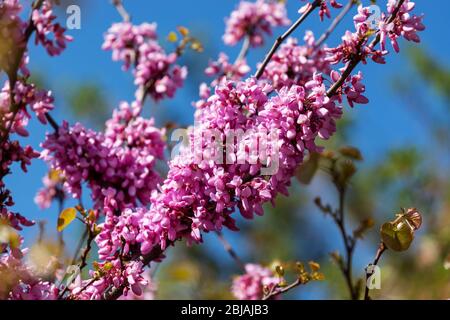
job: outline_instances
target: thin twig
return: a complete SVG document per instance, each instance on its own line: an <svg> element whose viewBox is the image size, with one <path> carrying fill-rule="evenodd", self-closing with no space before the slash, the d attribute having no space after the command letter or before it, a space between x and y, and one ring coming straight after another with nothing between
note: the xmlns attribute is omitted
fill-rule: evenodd
<svg viewBox="0 0 450 320"><path fill-rule="evenodd" d="M78 259L78 255L81 250L82 247L84 242L87 240L88 234L88 230L86 229L83 233L80 239L76 249L73 256L71 265L75 265Z"/></svg>
<svg viewBox="0 0 450 320"><path fill-rule="evenodd" d="M315 0L311 5L306 12L304 12L300 18L292 24L290 28L283 34L276 39L273 45L255 74L255 76L258 80L261 77L267 65L279 47L284 41L287 38L293 33L296 29L315 9L321 5L322 0Z"/></svg>
<svg viewBox="0 0 450 320"><path fill-rule="evenodd" d="M45 113L45 116L47 120L52 127L55 131L56 132L58 132L59 128L59 126L52 116L49 113Z"/></svg>
<svg viewBox="0 0 450 320"><path fill-rule="evenodd" d="M250 46L250 37L249 35L245 35L247 36L245 37L240 51L234 63L235 64L242 60L247 56Z"/></svg>
<svg viewBox="0 0 450 320"><path fill-rule="evenodd" d="M283 287L279 287L278 285L274 285L267 294L263 296L262 300L268 300L278 295L286 292L302 284L302 283L301 279L297 279L297 280L290 284L290 285Z"/></svg>
<svg viewBox="0 0 450 320"><path fill-rule="evenodd" d="M216 231L216 234L218 238L222 244L224 248L231 257L239 267L239 268L244 269L245 269L245 265L244 264L235 251L232 247L230 243L228 242L220 231Z"/></svg>
<svg viewBox="0 0 450 320"><path fill-rule="evenodd" d="M112 0L113 5L115 6L118 12L121 16L124 22L129 22L131 19L131 17L129 13L125 9L121 0Z"/></svg>
<svg viewBox="0 0 450 320"><path fill-rule="evenodd" d="M374 260L371 265L375 267L378 263L382 255L387 249L386 245L382 242L381 242L377 250ZM369 288L367 284L367 282L370 276L372 276L374 272L371 272L370 275L367 271L366 274L366 282L365 289L364 300L370 300L369 292Z"/></svg>
<svg viewBox="0 0 450 320"><path fill-rule="evenodd" d="M341 270L345 278L348 289L352 300L356 300L358 295L355 287L353 283L352 274L352 261L356 240L347 233L345 223L345 196L346 192L345 188L338 188L339 194L339 205L338 214L335 221L340 231L341 235L343 239L346 253L346 257L345 264L341 264Z"/></svg>
<svg viewBox="0 0 450 320"><path fill-rule="evenodd" d="M357 2L356 0L349 0L349 1L346 6L342 9L338 16L336 16L326 31L321 35L319 39L316 43L314 47L316 49L320 47L328 38L343 19L350 10Z"/></svg>

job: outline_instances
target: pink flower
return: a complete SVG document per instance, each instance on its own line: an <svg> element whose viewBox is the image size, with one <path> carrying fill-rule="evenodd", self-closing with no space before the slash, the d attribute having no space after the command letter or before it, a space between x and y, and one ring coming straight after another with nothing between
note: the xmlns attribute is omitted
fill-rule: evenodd
<svg viewBox="0 0 450 320"><path fill-rule="evenodd" d="M331 15L328 5L328 3L334 8L338 9L343 7L343 5L339 3L335 0L324 0L320 2L319 15L321 21L323 21L325 14L330 19ZM301 7L298 12L302 14L309 10L312 5L309 1L308 3Z"/></svg>
<svg viewBox="0 0 450 320"><path fill-rule="evenodd" d="M233 294L237 299L242 300L261 300L264 295L264 288L266 287L269 289L279 283L280 279L269 269L257 264L246 264L245 267L246 274L236 277L233 281L232 287L231 289Z"/></svg>
<svg viewBox="0 0 450 320"><path fill-rule="evenodd" d="M224 82L228 80L239 80L243 78L247 74L250 72L250 68L246 63L245 59L240 59L234 63L230 63L227 55L221 52L217 61L210 61L208 66L205 70L205 74L211 77L215 77L215 79L211 82L211 86L215 86L220 83Z"/></svg>
<svg viewBox="0 0 450 320"><path fill-rule="evenodd" d="M241 1L235 11L231 13L230 17L226 19L226 30L223 39L226 45L235 45L247 35L250 37L250 43L253 47L262 46L264 43L264 34L272 35L272 27L288 25L290 22L287 16L285 5L279 2L270 2L263 0L258 0L255 2Z"/></svg>
<svg viewBox="0 0 450 320"><path fill-rule="evenodd" d="M66 43L72 41L72 37L65 34L66 29L62 27L59 23L54 22L57 16L53 15L52 7L52 3L49 1L44 1L41 8L33 10L32 16L32 20L36 30L36 44L42 44L47 51L50 56L59 55L66 47ZM49 34L53 34L53 39L49 39Z"/></svg>
<svg viewBox="0 0 450 320"><path fill-rule="evenodd" d="M309 31L304 36L305 44L301 46L295 38L289 38L279 49L274 55L265 70L262 78L270 81L274 88L279 89L285 86L290 86L294 84L299 85L303 85L310 80L313 75L318 72L328 74L330 71L330 64L326 59L326 52L321 48L315 48L315 41L313 33Z"/></svg>
<svg viewBox="0 0 450 320"><path fill-rule="evenodd" d="M155 100L160 100L167 97L172 98L178 88L182 87L184 81L187 76L187 68L175 64L177 57L176 53L167 54L157 42L156 28L156 24L150 24L146 23L136 26L128 22L114 23L105 36L105 40L102 48L105 50L112 50L112 56L114 61L124 61L123 69L128 70L133 64L134 70L135 84L145 89L147 93ZM135 96L140 99L140 92L138 91Z"/></svg>

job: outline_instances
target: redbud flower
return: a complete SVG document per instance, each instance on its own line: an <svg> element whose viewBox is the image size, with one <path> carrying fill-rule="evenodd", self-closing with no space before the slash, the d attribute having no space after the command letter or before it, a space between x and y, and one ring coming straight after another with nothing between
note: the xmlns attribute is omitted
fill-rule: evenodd
<svg viewBox="0 0 450 320"><path fill-rule="evenodd" d="M263 0L258 0L255 2L241 1L236 9L231 13L230 17L226 19L226 29L223 38L226 45L235 45L246 36L249 36L250 43L253 47L262 46L264 43L264 35L272 35L272 27L288 25L290 22L287 16L285 5L280 2L270 2Z"/></svg>
<svg viewBox="0 0 450 320"><path fill-rule="evenodd" d="M280 282L280 278L278 277L269 269L257 264L245 264L245 274L237 277L233 281L231 291L236 298L240 300L261 300L264 295L264 289L265 287L269 289L276 285Z"/></svg>

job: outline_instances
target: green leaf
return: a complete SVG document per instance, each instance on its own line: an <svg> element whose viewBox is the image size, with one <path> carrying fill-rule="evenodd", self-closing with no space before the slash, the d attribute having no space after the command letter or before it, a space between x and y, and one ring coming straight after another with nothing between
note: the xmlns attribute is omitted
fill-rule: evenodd
<svg viewBox="0 0 450 320"><path fill-rule="evenodd" d="M74 208L66 208L68 209L64 209L60 214L58 218L57 225L57 231L60 232L62 231L75 219L77 210Z"/></svg>
<svg viewBox="0 0 450 320"><path fill-rule="evenodd" d="M390 249L394 251L404 251L408 249L413 241L414 235L413 231L409 225L405 223L399 223L395 224L391 222L388 222L383 224L380 231L382 240L386 246Z"/></svg>
<svg viewBox="0 0 450 320"><path fill-rule="evenodd" d="M300 183L305 184L309 184L312 180L316 173L319 167L320 154L316 153L309 154L309 158L300 165L296 172L296 176Z"/></svg>

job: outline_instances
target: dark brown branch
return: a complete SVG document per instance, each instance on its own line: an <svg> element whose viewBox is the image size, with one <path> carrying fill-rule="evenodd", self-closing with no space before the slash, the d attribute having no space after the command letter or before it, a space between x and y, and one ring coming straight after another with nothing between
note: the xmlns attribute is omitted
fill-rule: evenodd
<svg viewBox="0 0 450 320"><path fill-rule="evenodd" d="M374 260L371 265L375 267L378 263L382 255L387 249L386 245L382 242L381 242L377 250ZM365 289L364 300L370 300L369 291L369 289L367 283L369 277L373 275L373 272L369 274L370 273L366 272L366 282Z"/></svg>
<svg viewBox="0 0 450 320"><path fill-rule="evenodd" d="M289 37L304 20L318 7L319 7L323 0L315 0L311 5L307 11L303 13L301 17L291 25L291 27L283 34L276 39L272 47L266 56L264 60L255 74L255 76L258 80L261 77L267 65L279 47L284 41L285 39Z"/></svg>

